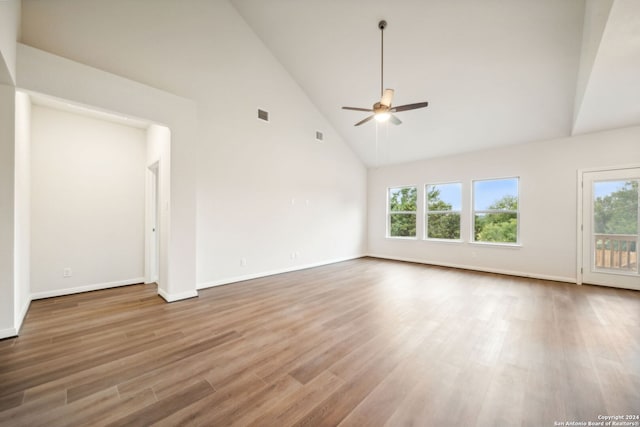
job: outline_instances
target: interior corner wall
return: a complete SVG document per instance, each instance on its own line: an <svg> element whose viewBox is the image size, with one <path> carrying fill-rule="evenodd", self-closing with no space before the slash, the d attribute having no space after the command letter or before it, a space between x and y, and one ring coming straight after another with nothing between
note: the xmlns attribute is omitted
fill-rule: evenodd
<svg viewBox="0 0 640 427"><path fill-rule="evenodd" d="M192 101L55 55L18 43L17 64L17 84L22 89L55 97L99 109L166 125L171 131L171 167L169 213L169 231L167 281L160 290L170 301L197 296L195 273L195 155L197 120L196 104Z"/></svg>
<svg viewBox="0 0 640 427"><path fill-rule="evenodd" d="M0 2L0 84L15 84L16 78L16 44L20 30L21 6L21 0L4 0Z"/></svg>
<svg viewBox="0 0 640 427"><path fill-rule="evenodd" d="M580 169L603 168L629 165L640 160L640 126L578 136L511 146L461 155L377 168L369 170L369 253L373 256L517 275L570 282L577 282L577 205L578 189L577 174ZM462 222L467 225L462 230L463 243L458 243L386 238L387 188L415 184L421 193L426 183L463 182ZM520 178L520 191L519 195L521 248L470 243L471 180L516 176ZM418 211L418 221L422 221L424 214L422 203Z"/></svg>
<svg viewBox="0 0 640 427"><path fill-rule="evenodd" d="M0 339L16 335L17 331L15 323L14 254L14 232L15 174L14 164L15 156L15 87L0 84Z"/></svg>
<svg viewBox="0 0 640 427"><path fill-rule="evenodd" d="M14 312L16 329L19 330L26 315L31 300L30 277L30 265L31 213L30 204L31 196L30 171L31 158L30 154L31 142L31 102L29 97L26 93L17 91L16 95L15 160L15 195L14 272L15 307Z"/></svg>
<svg viewBox="0 0 640 427"><path fill-rule="evenodd" d="M32 111L31 146L31 201L32 205L31 226L31 291L34 299L142 282L144 273L144 220L146 139L144 130L34 104ZM69 277L63 276L64 269L70 269Z"/></svg>
<svg viewBox="0 0 640 427"><path fill-rule="evenodd" d="M594 63L613 3L614 0L586 0L584 18L580 62L578 70L574 108L574 122L578 116Z"/></svg>

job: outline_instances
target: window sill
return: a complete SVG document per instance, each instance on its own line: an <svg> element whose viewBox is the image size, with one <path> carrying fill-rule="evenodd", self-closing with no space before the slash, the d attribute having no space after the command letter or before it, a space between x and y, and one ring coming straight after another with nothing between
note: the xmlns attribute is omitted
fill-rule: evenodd
<svg viewBox="0 0 640 427"><path fill-rule="evenodd" d="M449 244L461 244L465 243L465 241L460 239L440 239L430 238L426 238L421 240L428 242L442 243Z"/></svg>
<svg viewBox="0 0 640 427"><path fill-rule="evenodd" d="M394 236L385 236L386 239L399 240L412 240L416 241L418 240L417 237L412 237Z"/></svg>
<svg viewBox="0 0 640 427"><path fill-rule="evenodd" d="M506 248L520 249L524 246L520 243L509 243L489 242L468 242L472 245L483 246L493 247Z"/></svg>

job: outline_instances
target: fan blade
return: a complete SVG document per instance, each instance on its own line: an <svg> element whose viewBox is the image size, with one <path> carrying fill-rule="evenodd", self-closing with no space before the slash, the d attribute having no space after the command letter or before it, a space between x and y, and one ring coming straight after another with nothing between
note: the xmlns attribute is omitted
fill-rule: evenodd
<svg viewBox="0 0 640 427"><path fill-rule="evenodd" d="M369 109L364 108L352 107L347 107L343 106L342 109L349 110L358 111L369 112L373 112L373 110L369 108Z"/></svg>
<svg viewBox="0 0 640 427"><path fill-rule="evenodd" d="M357 123L353 126L359 126L369 121L375 117L375 115L371 115Z"/></svg>
<svg viewBox="0 0 640 427"><path fill-rule="evenodd" d="M399 125L403 122L394 115L392 113L389 118L389 121L395 125Z"/></svg>
<svg viewBox="0 0 640 427"><path fill-rule="evenodd" d="M381 99L380 104L389 107L391 106L392 99L394 94L394 90L392 89L385 89Z"/></svg>
<svg viewBox="0 0 640 427"><path fill-rule="evenodd" d="M428 102L422 102L418 103L410 104L394 107L390 109L390 112L398 112L410 110L427 107L428 106Z"/></svg>

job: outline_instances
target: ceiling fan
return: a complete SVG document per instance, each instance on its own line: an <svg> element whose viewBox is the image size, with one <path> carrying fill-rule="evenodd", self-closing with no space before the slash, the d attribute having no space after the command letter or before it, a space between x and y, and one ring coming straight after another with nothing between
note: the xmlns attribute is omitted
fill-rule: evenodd
<svg viewBox="0 0 640 427"><path fill-rule="evenodd" d="M384 65L384 38L383 34L387 24L386 20L381 20L378 24L381 34L381 100L373 104L372 108L344 107L343 105L342 109L348 110L368 112L372 112L373 114L358 122L353 126L359 126L369 121L374 118L379 122L383 122L388 120L395 125L399 125L403 122L396 117L393 113L427 107L429 102L422 102L393 107L392 102L394 91L393 89L383 89Z"/></svg>

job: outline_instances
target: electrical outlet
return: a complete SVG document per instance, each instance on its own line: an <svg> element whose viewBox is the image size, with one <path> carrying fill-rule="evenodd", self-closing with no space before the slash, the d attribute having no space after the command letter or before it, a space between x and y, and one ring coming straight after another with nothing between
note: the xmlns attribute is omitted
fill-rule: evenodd
<svg viewBox="0 0 640 427"><path fill-rule="evenodd" d="M72 276L72 272L71 268L64 268L63 271L63 277L66 278L70 277Z"/></svg>
<svg viewBox="0 0 640 427"><path fill-rule="evenodd" d="M246 258L241 258L240 261L240 265L243 267L247 265L247 261Z"/></svg>

